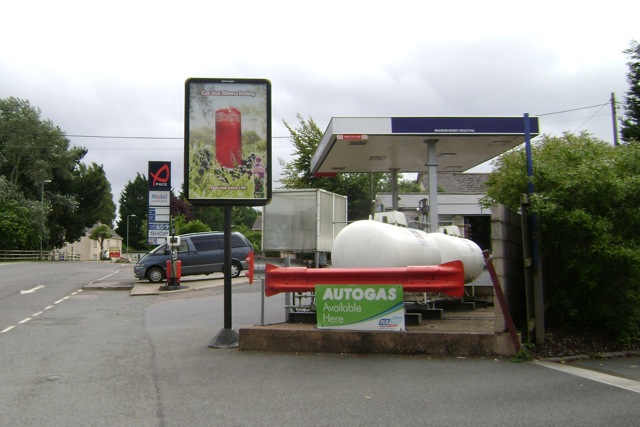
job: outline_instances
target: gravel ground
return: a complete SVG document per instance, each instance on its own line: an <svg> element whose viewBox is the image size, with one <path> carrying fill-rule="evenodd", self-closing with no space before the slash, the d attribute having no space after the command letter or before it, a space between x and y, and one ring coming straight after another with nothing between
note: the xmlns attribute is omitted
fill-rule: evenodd
<svg viewBox="0 0 640 427"><path fill-rule="evenodd" d="M534 358L571 357L580 356L601 357L609 353L632 352L636 352L640 351L640 341L628 344L623 344L616 341L613 337L599 332L568 330L556 327L547 327L545 335L545 343L530 350Z"/></svg>

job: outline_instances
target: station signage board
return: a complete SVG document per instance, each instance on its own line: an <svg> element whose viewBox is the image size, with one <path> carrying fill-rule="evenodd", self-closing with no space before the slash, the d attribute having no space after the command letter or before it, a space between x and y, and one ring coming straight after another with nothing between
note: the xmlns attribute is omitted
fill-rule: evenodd
<svg viewBox="0 0 640 427"><path fill-rule="evenodd" d="M405 331L404 304L403 289L401 285L315 285L317 327L321 329L338 329L383 331L382 330Z"/></svg>
<svg viewBox="0 0 640 427"><path fill-rule="evenodd" d="M170 207L149 207L148 216L148 222L170 222Z"/></svg>
<svg viewBox="0 0 640 427"><path fill-rule="evenodd" d="M171 191L171 162L167 161L150 161L148 167L148 186L149 190L160 190Z"/></svg>
<svg viewBox="0 0 640 427"><path fill-rule="evenodd" d="M148 244L162 244L171 234L171 219L170 215L171 193L171 162L165 161L149 161L148 167Z"/></svg>
<svg viewBox="0 0 640 427"><path fill-rule="evenodd" d="M157 206L166 207L170 207L170 191L156 190L149 190L149 207L159 207Z"/></svg>

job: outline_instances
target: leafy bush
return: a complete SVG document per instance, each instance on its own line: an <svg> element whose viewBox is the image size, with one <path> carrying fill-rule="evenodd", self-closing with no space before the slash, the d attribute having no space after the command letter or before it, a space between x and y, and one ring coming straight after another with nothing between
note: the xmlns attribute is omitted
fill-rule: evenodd
<svg viewBox="0 0 640 427"><path fill-rule="evenodd" d="M602 329L615 334L621 341L640 338L640 207L640 144L631 144L615 147L584 133L577 135L567 133L562 137L543 136L532 148L535 193L531 199L531 211L538 214L541 234L545 289L548 306L547 318L550 323L561 322L572 326ZM508 152L496 162L496 169L488 179L488 191L483 203L498 202L517 210L519 206L519 194L527 192L526 157L523 148Z"/></svg>

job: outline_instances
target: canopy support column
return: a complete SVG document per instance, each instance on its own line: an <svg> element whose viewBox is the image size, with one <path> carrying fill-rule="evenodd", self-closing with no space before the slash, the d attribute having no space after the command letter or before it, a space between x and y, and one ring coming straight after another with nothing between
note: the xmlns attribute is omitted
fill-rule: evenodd
<svg viewBox="0 0 640 427"><path fill-rule="evenodd" d="M392 210L397 211L399 207L398 200L399 199L398 192L398 187L397 183L398 177L398 169L390 169L391 175L391 188L392 206Z"/></svg>
<svg viewBox="0 0 640 427"><path fill-rule="evenodd" d="M438 232L438 209L437 174L436 146L437 140L424 140L428 148L428 157L426 166L428 166L429 187L428 191L429 197L429 228L430 232Z"/></svg>

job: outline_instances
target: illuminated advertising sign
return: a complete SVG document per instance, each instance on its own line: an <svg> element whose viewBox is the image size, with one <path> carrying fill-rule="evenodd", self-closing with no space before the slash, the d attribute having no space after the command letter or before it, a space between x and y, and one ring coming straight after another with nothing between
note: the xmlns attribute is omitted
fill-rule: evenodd
<svg viewBox="0 0 640 427"><path fill-rule="evenodd" d="M171 191L171 162L153 161L148 161L148 190L164 190Z"/></svg>
<svg viewBox="0 0 640 427"><path fill-rule="evenodd" d="M401 285L315 285L317 328L322 329L381 330L388 330L401 331L405 330L404 305L403 289Z"/></svg>
<svg viewBox="0 0 640 427"><path fill-rule="evenodd" d="M171 218L170 213L171 197L171 162L161 161L148 161L148 205L149 209L148 222L148 244L158 244L163 242L171 233Z"/></svg>
<svg viewBox="0 0 640 427"><path fill-rule="evenodd" d="M192 78L185 82L185 196L194 205L266 205L271 197L271 83L264 79L226 79Z"/></svg>

